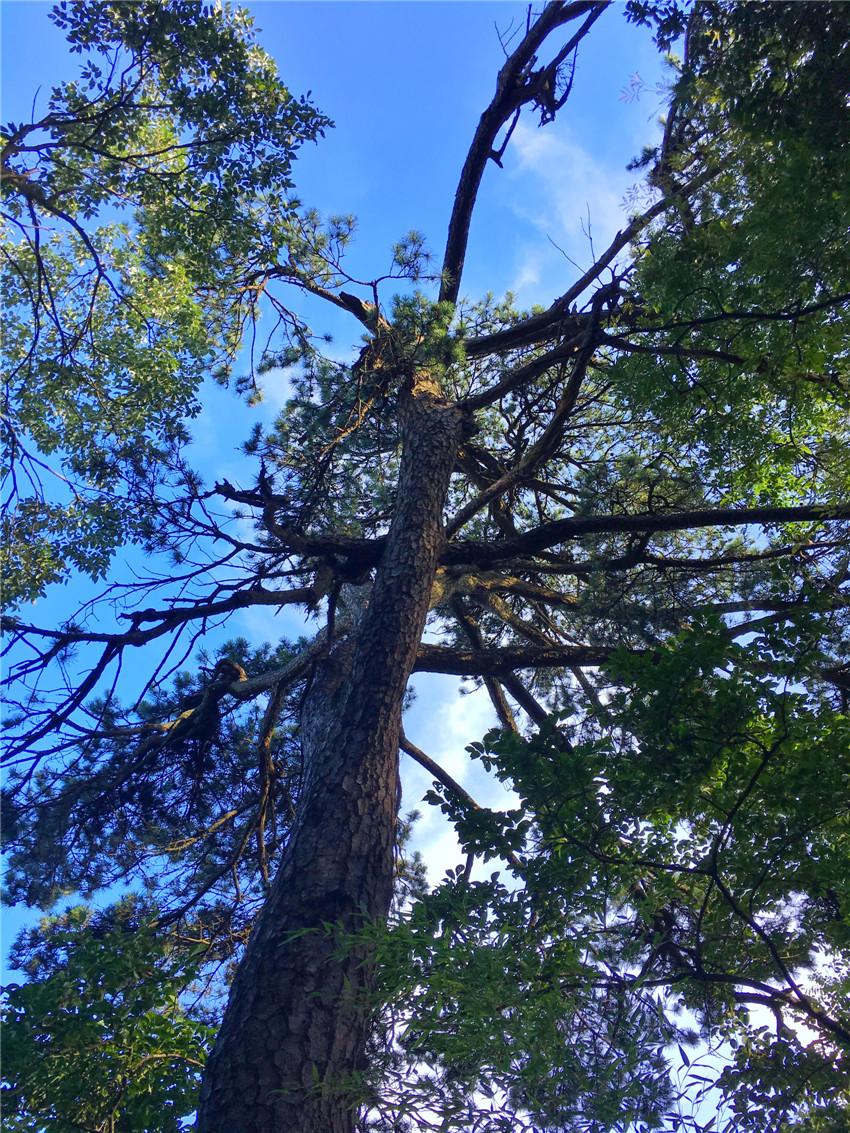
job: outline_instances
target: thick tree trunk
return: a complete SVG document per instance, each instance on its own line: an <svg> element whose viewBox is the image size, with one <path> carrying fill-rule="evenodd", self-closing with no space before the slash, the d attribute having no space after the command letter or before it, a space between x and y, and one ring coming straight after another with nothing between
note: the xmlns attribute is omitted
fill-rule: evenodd
<svg viewBox="0 0 850 1133"><path fill-rule="evenodd" d="M343 936L387 916L391 896L397 804L398 748L401 703L423 629L443 533L442 510L461 435L461 411L444 403L428 377L419 378L403 407L403 450L395 512L384 553L363 616L333 644L318 668L305 698L302 722L305 781L299 814L283 861L234 982L219 1038L207 1067L196 1126L203 1133L347 1133L352 1129L358 1107L352 1081L363 1067L370 1012L364 997L371 981L368 947L339 948Z"/></svg>

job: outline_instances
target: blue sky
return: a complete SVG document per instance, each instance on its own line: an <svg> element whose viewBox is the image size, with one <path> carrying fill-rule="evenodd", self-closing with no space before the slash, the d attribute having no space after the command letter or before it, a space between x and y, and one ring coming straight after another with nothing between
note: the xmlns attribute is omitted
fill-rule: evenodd
<svg viewBox="0 0 850 1133"><path fill-rule="evenodd" d="M524 27L527 5L505 2L265 2L249 3L264 47L277 61L285 82L297 95L311 90L314 102L337 123L324 141L303 150L296 167L297 190L303 202L325 213L354 213L359 231L350 255L349 272L368 279L388 269L392 244L412 228L424 233L439 262L458 175L478 118L492 94L503 53L498 36ZM556 122L540 131L531 116L520 121L502 171L490 163L473 222L463 292L470 296L514 290L520 306L550 302L591 262L590 234L599 250L628 219L624 198L636 175L626 172L626 163L657 137L661 97L651 89L662 77L662 64L646 31L626 25L621 6L613 4L581 47L572 96ZM46 18L51 5L35 0L6 0L2 4L2 119L22 120L44 111L50 85L74 75L80 59L68 55L63 37ZM405 723L409 735L483 802L496 804L501 792L469 764L463 749L493 723L486 695L459 696L454 678L419 677L417 699ZM211 386L203 415L194 425L196 461L209 476L249 482L254 473L237 449L258 415L273 415L285 400L286 384L279 373L265 380L265 404L253 410L236 404L234 395ZM424 815L417 835L435 880L458 852L440 814ZM267 609L240 613L228 623L227 637L243 634L259 640L298 632L298 619L288 611L272 623ZM334 352L343 357L359 345L361 328L344 314L317 302L308 310L315 329L334 334ZM40 622L67 615L85 590L72 587L55 592L32 617ZM405 760L404 806L414 807L430 783L428 774ZM637 101L622 97L638 74L648 88ZM6 914L6 945L19 922L16 914Z"/></svg>

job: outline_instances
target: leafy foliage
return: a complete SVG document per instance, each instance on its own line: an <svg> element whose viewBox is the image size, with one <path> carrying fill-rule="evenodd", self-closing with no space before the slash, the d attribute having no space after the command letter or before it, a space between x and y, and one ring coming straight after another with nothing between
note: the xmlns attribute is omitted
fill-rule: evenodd
<svg viewBox="0 0 850 1133"><path fill-rule="evenodd" d="M102 578L114 550L125 542L154 540L157 497L186 478L174 456L199 408L197 389L211 370L226 379L256 308L257 289L266 267L287 246L297 208L291 165L299 145L320 135L329 122L306 101L294 98L277 77L275 65L252 39L250 17L188 0L176 3L61 3L51 15L76 53L89 55L78 79L53 88L43 118L3 128L3 195L9 229L0 284L7 316L3 349L7 374L3 425L11 457L10 497L19 507L4 541L9 555L4 600L34 599L48 584L78 571Z"/></svg>
<svg viewBox="0 0 850 1133"><path fill-rule="evenodd" d="M28 974L28 983L6 988L4 1064L4 1126L12 1131L46 1127L65 1133L81 1129L175 1133L184 1127L181 1118L193 1109L201 1068L215 1029L191 1019L180 1006L179 995L194 972L185 954L175 958L131 899L99 914L79 905L61 915L48 918L18 941L13 958Z"/></svg>
<svg viewBox="0 0 850 1133"><path fill-rule="evenodd" d="M443 788L435 798L454 821L464 850L480 858L513 860L513 881L470 882L462 869L421 900L385 946L387 978L408 1070L421 1062L435 1069L420 1085L418 1102L460 1123L471 1120L475 1091L500 1101L485 1128L627 1129L641 1127L691 1128L694 1079L677 1093L669 1076L666 1051L700 1041L717 1052L730 1043L735 1055L715 1084L718 1109L735 1129L813 1129L846 1111L848 1004L848 811L844 789L850 769L850 721L805 687L808 643L765 632L746 645L732 645L718 625L694 625L642 659L623 652L607 666L614 681L610 698L589 721L567 713L529 738L494 730L469 751L516 791L517 806L502 813L470 808ZM832 1020L821 1041L806 1036L817 1018ZM774 1029L747 1012L775 1013Z"/></svg>

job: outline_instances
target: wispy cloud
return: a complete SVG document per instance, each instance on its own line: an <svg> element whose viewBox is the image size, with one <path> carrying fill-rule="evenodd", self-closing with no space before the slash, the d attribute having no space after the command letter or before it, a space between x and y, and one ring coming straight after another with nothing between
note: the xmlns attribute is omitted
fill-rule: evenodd
<svg viewBox="0 0 850 1133"><path fill-rule="evenodd" d="M519 250L512 288L522 304L551 301L581 271L585 270L627 222L625 195L636 179L621 163L610 163L597 158L567 131L553 132L538 129L520 121L512 139L513 160L510 168L511 206L515 214L537 233L523 242Z"/></svg>
<svg viewBox="0 0 850 1133"><path fill-rule="evenodd" d="M550 133L520 121L514 134L515 176L532 176L537 183L537 191L531 193L532 203L527 215L542 230L550 232L554 224L557 235L576 242L576 251L581 251L581 245L586 243L585 230L589 213L594 227L598 228L600 237L611 236L621 224L624 214L622 203L625 192L634 179L634 175L622 167L601 162L564 130Z"/></svg>

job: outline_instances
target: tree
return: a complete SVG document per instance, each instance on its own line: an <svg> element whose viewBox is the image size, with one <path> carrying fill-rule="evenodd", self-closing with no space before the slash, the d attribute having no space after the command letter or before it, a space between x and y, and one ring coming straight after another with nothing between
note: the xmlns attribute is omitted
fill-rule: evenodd
<svg viewBox="0 0 850 1133"><path fill-rule="evenodd" d="M250 176L221 207L244 243L218 245L188 274L183 304L226 300L239 278L256 304L267 294L286 335L261 364L291 367L294 395L274 429L250 437L248 484L132 481L126 504L145 503L160 545L181 563L178 586L151 608L152 580L124 584L126 628L7 619L21 693L7 803L11 894L44 903L61 891L141 877L158 893L152 923L177 948L204 944L208 970L239 960L201 1092L197 1126L208 1133L422 1126L551 1129L703 1128L703 1117L680 1110L668 1052L678 1042L687 1077L680 1094L731 1105L736 1128L838 1130L847 1115L847 846L848 308L846 79L850 24L843 6L628 5L630 20L652 23L663 47L683 34L662 141L639 158L648 182L625 229L547 308L526 312L491 297L473 303L460 295L470 225L484 169L501 161L523 110L549 125L570 98L579 46L617 16L604 3L549 3L511 43L460 174L441 266L432 277L419 234L397 244L392 275L358 285L344 268L350 222L290 208L270 237L262 207L270 181ZM486 687L502 727L470 752L518 792L514 811L487 812L403 735L401 718L409 677L419 670L471 677ZM429 767L469 858L502 859L513 880L476 881L465 867L427 895L418 881L390 915L397 869L399 748ZM236 608L304 605L322 622L313 639L261 647L233 641L178 673L207 628ZM359 321L366 342L353 363L333 362L276 287L319 297ZM89 45L134 47L135 5L74 6ZM112 674L133 649L168 642L161 666L134 704L122 705ZM239 28L192 5L161 4L147 14L191 29ZM696 1039L727 1052L722 1073L698 1074L685 1048ZM129 439L147 444L167 403L148 399ZM60 136L57 167L88 170L95 156ZM202 36L182 96L210 73L214 51ZM132 153L110 150L105 160L132 201ZM9 194L33 208L41 197L13 163ZM256 526L231 529L215 507L236 504ZM309 137L324 123L302 102L296 125ZM187 344L194 375L209 363L210 349ZM68 687L51 699L47 675L57 664ZM244 146L266 127L232 123ZM83 421L81 448L94 453L99 434ZM187 199L164 189L176 225ZM22 354L41 365L47 346L36 341ZM237 106L252 67L233 74ZM392 277L417 285L387 299ZM283 161L299 130L288 120ZM85 401L86 370L70 389ZM209 216L189 240L209 238Z"/></svg>

